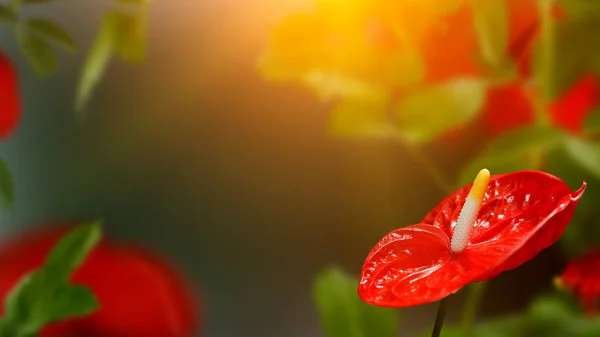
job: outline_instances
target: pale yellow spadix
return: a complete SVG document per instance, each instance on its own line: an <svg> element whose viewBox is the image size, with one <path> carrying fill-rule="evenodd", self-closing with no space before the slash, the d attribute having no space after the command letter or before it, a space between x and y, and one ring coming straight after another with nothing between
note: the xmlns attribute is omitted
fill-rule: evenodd
<svg viewBox="0 0 600 337"><path fill-rule="evenodd" d="M459 216L453 232L451 243L451 250L456 253L461 252L467 245L470 233L475 221L490 180L490 172L486 169L482 169L476 177Z"/></svg>

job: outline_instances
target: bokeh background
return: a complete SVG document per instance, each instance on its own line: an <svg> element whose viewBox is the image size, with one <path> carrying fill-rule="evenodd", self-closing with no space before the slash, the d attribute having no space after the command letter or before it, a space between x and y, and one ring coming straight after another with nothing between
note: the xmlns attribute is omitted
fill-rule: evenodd
<svg viewBox="0 0 600 337"><path fill-rule="evenodd" d="M113 61L89 105L87 118L83 123L74 118L72 102L84 55L60 53L60 71L56 76L41 80L34 75L17 49L11 30L0 29L1 46L18 68L24 106L23 118L14 136L0 146L0 150L16 179L15 205L11 211L0 214L2 234L69 220L104 218L107 235L148 246L170 258L189 277L205 310L206 337L323 336L310 294L314 276L327 265L338 265L357 275L367 253L383 234L400 226L416 223L445 196L418 162L393 140L356 141L337 139L328 133L330 107L315 99L313 94L296 85L269 83L257 70L257 60L274 25L302 2L287 0L240 1L236 0L155 0L152 5L148 57L143 64L134 66ZM482 305L482 317L519 310L560 271L565 262L555 248L549 248L524 267L505 273L491 282ZM40 4L26 13L41 14L64 24L84 48L92 38L108 4L91 0ZM427 148L441 172L453 178L465 162L480 149L480 144L466 141L450 152L440 143ZM431 326L438 305L434 304L402 310L402 335L408 336ZM449 321L458 320L464 295L452 297Z"/></svg>

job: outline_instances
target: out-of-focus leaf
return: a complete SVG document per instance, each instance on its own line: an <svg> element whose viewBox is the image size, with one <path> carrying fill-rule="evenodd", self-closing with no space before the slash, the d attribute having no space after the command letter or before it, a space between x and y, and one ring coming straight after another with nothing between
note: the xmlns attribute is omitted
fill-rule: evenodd
<svg viewBox="0 0 600 337"><path fill-rule="evenodd" d="M45 3L58 2L61 0L17 0L19 4L27 5L28 4L36 4Z"/></svg>
<svg viewBox="0 0 600 337"><path fill-rule="evenodd" d="M117 0L117 2L125 4L137 4L144 5L150 2L150 0Z"/></svg>
<svg viewBox="0 0 600 337"><path fill-rule="evenodd" d="M523 318L519 315L513 315L515 316L510 316L498 318L482 322L476 325L472 337L521 337L523 328ZM442 330L441 336L446 337L464 337L465 335L464 331L461 326L444 326ZM420 337L431 337L431 331L425 331Z"/></svg>
<svg viewBox="0 0 600 337"><path fill-rule="evenodd" d="M556 100L567 90L582 77L592 72L600 73L600 34L590 33L600 31L600 12L596 15L582 17L568 16L552 26L553 27L552 42L548 48L552 58L549 70L543 66L542 59L543 55L541 43L536 44L533 65L536 76L543 81L545 99Z"/></svg>
<svg viewBox="0 0 600 337"><path fill-rule="evenodd" d="M590 337L600 335L600 320L583 316L569 303L558 295L540 297L534 300L526 312L482 322L476 325L472 337L528 337L533 336L556 337L574 336L581 337ZM465 335L460 326L444 326L441 335L445 337L461 337ZM431 331L426 331L420 336L425 337L431 335Z"/></svg>
<svg viewBox="0 0 600 337"><path fill-rule="evenodd" d="M585 133L596 134L600 133L600 109L597 108L591 112L584 121L583 132Z"/></svg>
<svg viewBox="0 0 600 337"><path fill-rule="evenodd" d="M75 106L77 113L82 113L84 108L88 101L95 87L105 71L115 47L118 38L117 36L120 26L122 13L116 12L109 12L105 17L99 32L94 41L85 61L84 65L83 72L80 78L76 96Z"/></svg>
<svg viewBox="0 0 600 337"><path fill-rule="evenodd" d="M99 304L94 294L86 288L68 283L69 276L84 260L92 248L100 238L100 223L91 223L77 228L68 233L53 249L47 259L45 265L24 277L8 295L5 302L5 314L0 320L0 336L29 337L35 336L44 325L72 317L85 315L95 311Z"/></svg>
<svg viewBox="0 0 600 337"><path fill-rule="evenodd" d="M542 155L548 151L559 146L564 141L566 134L559 130L551 127L529 126L525 126L507 132L490 142L483 152L471 161L461 172L458 183L462 186L470 183L479 170L483 168L488 168L493 174L497 174L520 170L535 169L537 164L535 161L537 156Z"/></svg>
<svg viewBox="0 0 600 337"><path fill-rule="evenodd" d="M72 231L59 242L53 249L46 260L45 269L52 272L54 277L62 277L66 281L68 277L85 259L93 247L98 243L101 238L101 224L97 222L76 228Z"/></svg>
<svg viewBox="0 0 600 337"><path fill-rule="evenodd" d="M14 183L12 175L7 165L4 160L0 159L0 203L4 208L8 208L12 206L14 198Z"/></svg>
<svg viewBox="0 0 600 337"><path fill-rule="evenodd" d="M398 137L398 132L388 115L388 100L346 100L337 104L334 108L332 112L330 127L331 133L337 136L347 138L394 138Z"/></svg>
<svg viewBox="0 0 600 337"><path fill-rule="evenodd" d="M557 296L544 296L533 301L526 317L526 322L524 336L536 336L559 337L570 336L587 337L600 336L600 320L583 316L566 301Z"/></svg>
<svg viewBox="0 0 600 337"><path fill-rule="evenodd" d="M504 0L470 0L474 11L474 21L480 47L483 56L487 64L495 66L502 64L506 57L506 50L508 42L509 25L506 4Z"/></svg>
<svg viewBox="0 0 600 337"><path fill-rule="evenodd" d="M17 22L17 16L13 9L6 5L0 4L0 23L6 23L13 24Z"/></svg>
<svg viewBox="0 0 600 337"><path fill-rule="evenodd" d="M565 143L566 153L570 156L573 161L579 165L591 175L597 179L600 179L600 145L581 139L573 137L567 137Z"/></svg>
<svg viewBox="0 0 600 337"><path fill-rule="evenodd" d="M462 78L439 85L436 85L424 88L405 97L401 100L397 108L397 116L398 126L407 142L426 142L434 139L447 131L466 124L472 121L480 111L483 106L485 98L486 83L476 79Z"/></svg>
<svg viewBox="0 0 600 337"><path fill-rule="evenodd" d="M32 32L70 51L74 51L77 49L77 45L70 35L64 28L57 24L49 20L40 18L33 18L35 19L27 20L27 24L31 32Z"/></svg>
<svg viewBox="0 0 600 337"><path fill-rule="evenodd" d="M140 62L144 60L146 50L148 22L148 6L143 6L137 10L135 14L131 14L121 13L120 15L118 32L116 33L117 39L115 46L115 50L118 56L122 59L129 62Z"/></svg>
<svg viewBox="0 0 600 337"><path fill-rule="evenodd" d="M320 99L326 101L336 98L340 98L364 100L382 100L386 94L385 90L379 87L355 78L350 77L340 74L336 74L317 71L312 71L305 74L303 78L304 83L315 90Z"/></svg>
<svg viewBox="0 0 600 337"><path fill-rule="evenodd" d="M600 228L597 221L597 202L600 198L600 185L589 181L585 193L586 197L581 199L578 204L577 210L574 214L570 224L566 228L559 241L563 253L571 257L576 256L584 252L590 245L600 243ZM559 177L573 190L578 189L581 185L583 180L588 180L589 173L577 163L570 159L564 146L560 146L557 148L548 152L544 161L544 171Z"/></svg>
<svg viewBox="0 0 600 337"><path fill-rule="evenodd" d="M579 19L583 19L600 15L600 5L597 1L591 0L556 0L557 4L566 11L569 17L573 17Z"/></svg>
<svg viewBox="0 0 600 337"><path fill-rule="evenodd" d="M350 277L339 269L331 268L322 272L316 279L313 290L313 297L325 331L329 337L368 337L372 336L383 337L395 337L398 329L398 311L391 309L371 306L361 301L358 295L358 278Z"/></svg>
<svg viewBox="0 0 600 337"><path fill-rule="evenodd" d="M43 77L49 76L55 73L58 67L57 57L56 56L48 44L41 38L35 34L34 35L26 25L18 25L15 30L16 36L20 49L26 58L31 67L38 76Z"/></svg>

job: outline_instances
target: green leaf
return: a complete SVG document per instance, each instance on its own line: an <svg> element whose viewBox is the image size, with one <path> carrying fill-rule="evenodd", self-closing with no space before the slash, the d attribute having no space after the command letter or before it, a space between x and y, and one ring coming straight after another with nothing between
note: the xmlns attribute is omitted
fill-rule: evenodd
<svg viewBox="0 0 600 337"><path fill-rule="evenodd" d="M567 154L571 157L572 160L589 173L589 174L597 179L600 179L600 145L591 142L586 140L573 137L568 137L564 143Z"/></svg>
<svg viewBox="0 0 600 337"><path fill-rule="evenodd" d="M536 169L537 165L536 158L550 150L558 147L564 141L566 134L558 129L547 127L534 126L516 128L501 135L488 144L483 152L475 158L460 172L458 184L461 186L471 183L477 172L483 168L487 168L494 174L506 173L519 170Z"/></svg>
<svg viewBox="0 0 600 337"><path fill-rule="evenodd" d="M17 22L17 15L14 10L10 7L6 5L0 4L0 23L4 23L13 24Z"/></svg>
<svg viewBox="0 0 600 337"><path fill-rule="evenodd" d="M474 12L474 23L482 55L487 64L494 66L499 66L503 64L506 58L506 51L508 42L509 28L509 23L506 5L504 0L471 0Z"/></svg>
<svg viewBox="0 0 600 337"><path fill-rule="evenodd" d="M111 55L115 49L115 44L118 39L117 35L120 27L122 13L114 12L109 12L105 17L99 32L94 41L85 61L83 71L77 89L75 104L76 111L81 114L85 106L89 100L95 87L104 73L109 63Z"/></svg>
<svg viewBox="0 0 600 337"><path fill-rule="evenodd" d="M0 158L0 204L5 208L9 208L13 205L14 197L14 183L12 175L7 165L4 160Z"/></svg>
<svg viewBox="0 0 600 337"><path fill-rule="evenodd" d="M387 99L375 100L345 100L337 104L333 109L330 124L330 131L333 135L344 138L394 138L398 137L398 133L393 122L390 119L387 113L388 102Z"/></svg>
<svg viewBox="0 0 600 337"><path fill-rule="evenodd" d="M146 49L148 22L148 6L143 6L133 15L121 13L119 26L117 34L117 40L115 46L116 53L124 60L130 62L139 62L144 61Z"/></svg>
<svg viewBox="0 0 600 337"><path fill-rule="evenodd" d="M149 0L117 0L117 2L125 4L137 4L144 5L149 3L151 1Z"/></svg>
<svg viewBox="0 0 600 337"><path fill-rule="evenodd" d="M380 100L384 98L386 94L384 89L380 87L364 81L361 79L355 78L341 74L337 74L328 72L323 72L316 70L312 70L303 75L302 82L309 87L315 90L321 100L326 101L338 98L364 100Z"/></svg>
<svg viewBox="0 0 600 337"><path fill-rule="evenodd" d="M395 337L398 329L397 310L372 306L362 302L358 296L358 280L335 268L329 268L322 272L316 279L313 290L313 297L324 329L329 337L368 337L372 336L383 337Z"/></svg>
<svg viewBox="0 0 600 337"><path fill-rule="evenodd" d="M589 32L600 32L600 11L595 14L583 17L567 16L559 22L551 25L549 42L543 44L541 40L535 45L534 60L533 65L535 74L544 86L544 95L547 100L556 100L567 90L582 77L592 72L600 73L600 34ZM543 60L549 58L548 62Z"/></svg>
<svg viewBox="0 0 600 337"><path fill-rule="evenodd" d="M94 311L98 306L98 301L92 292L86 288L68 283L69 276L84 260L94 244L100 239L100 227L98 223L91 223L77 228L73 230L60 240L50 253L43 267L28 274L18 284L7 296L5 302L5 313L0 322L0 336L28 337L36 335L41 328L48 324L72 317L87 315Z"/></svg>
<svg viewBox="0 0 600 337"><path fill-rule="evenodd" d="M66 280L71 273L81 264L94 246L98 243L101 238L101 222L96 222L75 229L62 239L53 249L47 259L45 268L55 273L56 277L61 276Z"/></svg>
<svg viewBox="0 0 600 337"><path fill-rule="evenodd" d="M406 140L413 142L425 142L430 141L450 130L465 125L473 120L481 110L485 102L486 84L480 80L468 78L462 78L439 85L427 87L404 98L398 105L398 126Z"/></svg>
<svg viewBox="0 0 600 337"><path fill-rule="evenodd" d="M522 332L524 328L524 320L522 315L513 315L504 317L496 318L482 322L476 325L472 337L523 337ZM444 337L465 337L464 329L460 326L444 326L441 335ZM431 337L431 331L427 330L419 337Z"/></svg>
<svg viewBox="0 0 600 337"><path fill-rule="evenodd" d="M586 117L584 121L583 132L587 134L596 134L600 133L600 108L596 108Z"/></svg>
<svg viewBox="0 0 600 337"><path fill-rule="evenodd" d="M74 51L77 49L77 45L68 32L63 28L57 24L53 22L46 19L38 18L27 21L27 24L31 31L41 37L60 46L69 51Z"/></svg>
<svg viewBox="0 0 600 337"><path fill-rule="evenodd" d="M36 74L41 77L46 77L55 73L58 67L57 59L55 54L47 43L37 35L32 33L28 27L24 25L18 25L15 30L16 36L20 49L27 59L30 65Z"/></svg>

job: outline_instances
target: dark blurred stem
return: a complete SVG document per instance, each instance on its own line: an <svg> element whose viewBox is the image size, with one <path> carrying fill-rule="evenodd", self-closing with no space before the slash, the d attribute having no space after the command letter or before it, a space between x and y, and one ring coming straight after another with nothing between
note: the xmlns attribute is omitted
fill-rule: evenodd
<svg viewBox="0 0 600 337"><path fill-rule="evenodd" d="M462 314L462 326L464 333L464 337L473 337L474 333L474 325L477 313L483 296L482 296L486 286L486 282L474 282L469 285L468 293L464 308Z"/></svg>
<svg viewBox="0 0 600 337"><path fill-rule="evenodd" d="M447 302L448 296L440 301L440 303L437 314L434 326L431 337L439 337L441 333L442 328L446 313L447 306Z"/></svg>
<svg viewBox="0 0 600 337"><path fill-rule="evenodd" d="M446 195L451 194L454 190L453 186L449 184L433 162L422 151L422 150L415 145L405 142L405 146L408 151L413 158L426 170L433 180L438 188Z"/></svg>

